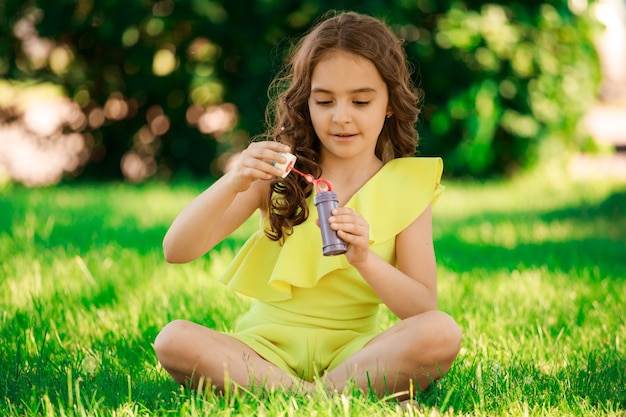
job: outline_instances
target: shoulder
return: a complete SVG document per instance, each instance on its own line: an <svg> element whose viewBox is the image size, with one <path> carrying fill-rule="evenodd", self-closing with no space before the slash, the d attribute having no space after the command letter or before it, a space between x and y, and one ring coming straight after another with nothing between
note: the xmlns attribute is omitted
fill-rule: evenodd
<svg viewBox="0 0 626 417"><path fill-rule="evenodd" d="M400 158L387 162L376 175L347 205L362 214L370 224L370 240L375 241L385 241L395 237L428 209L428 214L423 218L428 219L431 206L435 204L444 188L440 183L443 167L442 158L418 157L416 158Z"/></svg>
<svg viewBox="0 0 626 417"><path fill-rule="evenodd" d="M409 158L398 158L388 162L381 170L381 178L378 180L395 193L403 193L409 191L413 193L419 190L427 194L432 194L439 195L443 189L441 182L443 171L443 160L439 157L413 157Z"/></svg>
<svg viewBox="0 0 626 417"><path fill-rule="evenodd" d="M425 174L434 175L440 177L443 171L443 160L439 157L407 157L403 158L396 158L386 163L383 168L393 175L405 175L414 176L418 174Z"/></svg>

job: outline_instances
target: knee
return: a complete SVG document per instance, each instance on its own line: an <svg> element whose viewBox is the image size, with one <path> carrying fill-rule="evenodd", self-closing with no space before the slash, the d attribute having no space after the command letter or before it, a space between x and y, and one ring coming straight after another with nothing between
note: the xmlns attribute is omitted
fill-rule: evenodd
<svg viewBox="0 0 626 417"><path fill-rule="evenodd" d="M439 311L435 322L435 337L439 346L439 351L444 361L451 364L459 353L462 339L462 331L461 329L454 319L445 313Z"/></svg>
<svg viewBox="0 0 626 417"><path fill-rule="evenodd" d="M426 353L435 361L446 367L450 366L458 354L460 349L462 337L462 331L456 322L448 315L440 311L432 311L427 313L425 318L428 324L422 329L425 333L416 335L418 342L415 347L417 351L423 354Z"/></svg>
<svg viewBox="0 0 626 417"><path fill-rule="evenodd" d="M183 335L184 335L186 328L189 324L189 322L182 320L176 320L167 324L159 333L154 340L153 345L155 352L160 363L165 366L170 358L176 354L176 352L180 350L180 341L184 339Z"/></svg>

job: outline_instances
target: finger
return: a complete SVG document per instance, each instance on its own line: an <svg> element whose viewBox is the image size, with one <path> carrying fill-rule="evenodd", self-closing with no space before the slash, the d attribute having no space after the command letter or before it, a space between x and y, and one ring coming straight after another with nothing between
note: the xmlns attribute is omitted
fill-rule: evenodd
<svg viewBox="0 0 626 417"><path fill-rule="evenodd" d="M342 224L336 223L331 224L331 228L335 230L340 231L353 236L365 236L365 228L361 225L354 223L346 223Z"/></svg>
<svg viewBox="0 0 626 417"><path fill-rule="evenodd" d="M247 157L245 158L241 158L238 165L235 169L239 172L241 176L253 179L264 179L268 180L278 174L275 172L276 168L265 162L251 157Z"/></svg>
<svg viewBox="0 0 626 417"><path fill-rule="evenodd" d="M270 141L264 141L262 142L255 142L251 143L248 149L253 150L255 153L258 152L258 156L270 160L276 160L282 153L286 153L290 152L290 148L286 145L278 142Z"/></svg>
<svg viewBox="0 0 626 417"><path fill-rule="evenodd" d="M290 171L289 167L292 167L295 161L295 156L285 152L274 152L271 154L266 154L263 161L275 168L274 175L279 176L284 178Z"/></svg>
<svg viewBox="0 0 626 417"><path fill-rule="evenodd" d="M363 218L359 215L354 212L338 212L337 214L333 214L329 219L330 223L335 223L339 225L355 224L364 225L366 224Z"/></svg>
<svg viewBox="0 0 626 417"><path fill-rule="evenodd" d="M277 162L282 163L286 162L286 158L280 153L264 147L251 146L244 151L240 160L242 167L251 168L251 169L261 171L269 175L274 176L282 175L283 171L279 167L275 167L272 163Z"/></svg>
<svg viewBox="0 0 626 417"><path fill-rule="evenodd" d="M362 217L358 212L351 208L345 207L337 207L339 208L335 208L332 212L332 215L338 216L336 217L343 216L353 218L362 218Z"/></svg>
<svg viewBox="0 0 626 417"><path fill-rule="evenodd" d="M247 155L250 159L261 162L267 165L273 166L276 164L281 164L287 162L286 157L282 153L278 152L268 149L257 149L249 152ZM257 169L261 165L256 165Z"/></svg>
<svg viewBox="0 0 626 417"><path fill-rule="evenodd" d="M277 152L290 152L291 148L287 145L279 142L273 141L265 141L263 142L259 142L257 143L261 143L268 148Z"/></svg>
<svg viewBox="0 0 626 417"><path fill-rule="evenodd" d="M351 246L363 248L368 248L369 244L368 240L363 237L365 236L348 233L340 229L337 233L338 237L342 239L349 247Z"/></svg>

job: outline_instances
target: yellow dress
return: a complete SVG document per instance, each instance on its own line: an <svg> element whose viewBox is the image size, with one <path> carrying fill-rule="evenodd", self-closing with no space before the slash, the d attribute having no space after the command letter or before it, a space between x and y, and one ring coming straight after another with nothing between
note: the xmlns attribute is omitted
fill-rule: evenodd
<svg viewBox="0 0 626 417"><path fill-rule="evenodd" d="M250 237L220 279L231 288L254 299L250 310L238 320L233 336L245 343L267 360L293 375L310 381L316 376L331 370L364 346L381 332L377 319L381 300L356 270L347 261L344 255L329 257L322 256L321 232L316 224L317 214L312 195L307 199L310 212L308 220L295 227L292 235L288 236L282 245L267 238L264 233L262 220L259 230ZM345 205L360 213L370 225L370 249L389 263L395 265L395 238L431 204L435 203L444 187L440 183L443 166L441 158L397 158L387 163L357 191Z"/></svg>

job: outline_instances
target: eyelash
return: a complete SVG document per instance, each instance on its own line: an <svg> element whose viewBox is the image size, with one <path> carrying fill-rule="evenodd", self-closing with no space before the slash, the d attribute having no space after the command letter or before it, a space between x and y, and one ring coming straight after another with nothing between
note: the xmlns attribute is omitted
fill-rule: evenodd
<svg viewBox="0 0 626 417"><path fill-rule="evenodd" d="M369 104L371 102L367 101L354 101L353 103L358 106L365 106ZM325 106L332 104L332 101L316 101L315 103L318 105Z"/></svg>

